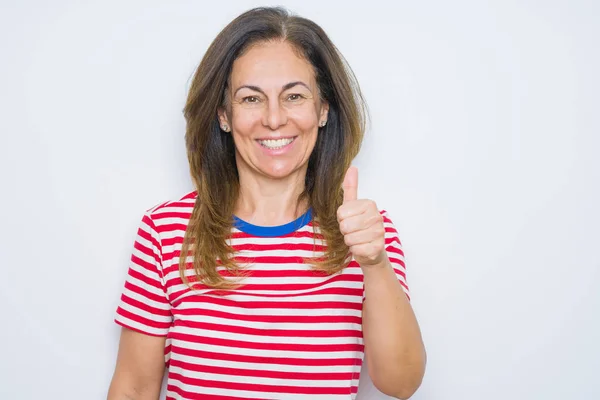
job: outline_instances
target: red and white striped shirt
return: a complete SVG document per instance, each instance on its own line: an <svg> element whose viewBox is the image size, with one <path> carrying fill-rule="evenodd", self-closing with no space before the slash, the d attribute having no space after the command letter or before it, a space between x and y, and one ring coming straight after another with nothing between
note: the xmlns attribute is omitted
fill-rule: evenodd
<svg viewBox="0 0 600 400"><path fill-rule="evenodd" d="M167 399L231 400L236 399L355 399L364 352L362 333L362 309L364 290L362 270L355 261L334 276L313 270L303 259L323 255L324 244L317 227L313 225L310 211L292 223L275 227L258 227L236 218L230 241L235 251L234 259L248 274L235 290L217 290L204 286L191 290L180 279L178 263L184 235L197 195L194 191L180 199L157 206L144 214L135 243L128 274L115 320L120 325L146 334L166 337L165 357L168 367ZM382 211L386 231L385 242L390 260L407 295L404 258L397 232L386 213Z"/></svg>

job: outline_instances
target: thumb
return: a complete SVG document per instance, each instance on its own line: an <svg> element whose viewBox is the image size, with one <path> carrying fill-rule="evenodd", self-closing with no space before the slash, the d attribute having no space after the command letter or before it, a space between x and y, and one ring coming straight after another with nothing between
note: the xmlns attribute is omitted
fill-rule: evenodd
<svg viewBox="0 0 600 400"><path fill-rule="evenodd" d="M342 187L343 187L343 202L345 203L350 201L357 200L358 182L358 170L355 166L350 166L346 172Z"/></svg>

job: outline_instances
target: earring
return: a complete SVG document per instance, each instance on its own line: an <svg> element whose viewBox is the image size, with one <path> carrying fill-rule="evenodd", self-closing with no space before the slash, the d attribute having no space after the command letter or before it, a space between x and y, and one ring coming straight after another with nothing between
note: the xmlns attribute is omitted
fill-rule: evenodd
<svg viewBox="0 0 600 400"><path fill-rule="evenodd" d="M327 121L321 121L319 125L320 127L324 127L326 125Z"/></svg>
<svg viewBox="0 0 600 400"><path fill-rule="evenodd" d="M224 124L222 127L222 130L226 132L229 132L229 128L228 125Z"/></svg>

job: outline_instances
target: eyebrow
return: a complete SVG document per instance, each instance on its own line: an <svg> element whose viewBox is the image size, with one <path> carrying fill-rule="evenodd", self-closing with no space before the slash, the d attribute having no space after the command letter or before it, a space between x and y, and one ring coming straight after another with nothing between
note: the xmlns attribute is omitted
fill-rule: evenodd
<svg viewBox="0 0 600 400"><path fill-rule="evenodd" d="M260 87L253 85L242 85L235 90L234 95L235 96L240 89L246 88L260 93L266 96L266 94ZM282 91L285 91L295 86L300 85L305 87L309 90L311 89L308 85L301 81L295 81L286 84L282 87Z"/></svg>

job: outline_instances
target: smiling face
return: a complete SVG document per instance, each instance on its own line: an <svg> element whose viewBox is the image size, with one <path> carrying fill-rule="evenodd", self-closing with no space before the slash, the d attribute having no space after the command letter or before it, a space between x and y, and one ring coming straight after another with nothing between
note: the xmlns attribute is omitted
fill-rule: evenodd
<svg viewBox="0 0 600 400"><path fill-rule="evenodd" d="M236 162L241 177L251 174L276 179L287 178L294 174L305 174L309 158L315 146L319 125L327 119L328 105L321 101L313 67L308 61L298 55L289 43L282 41L255 44L234 62L231 74L228 96L230 103L229 112L219 109L219 119L222 126L233 135L236 151Z"/></svg>

